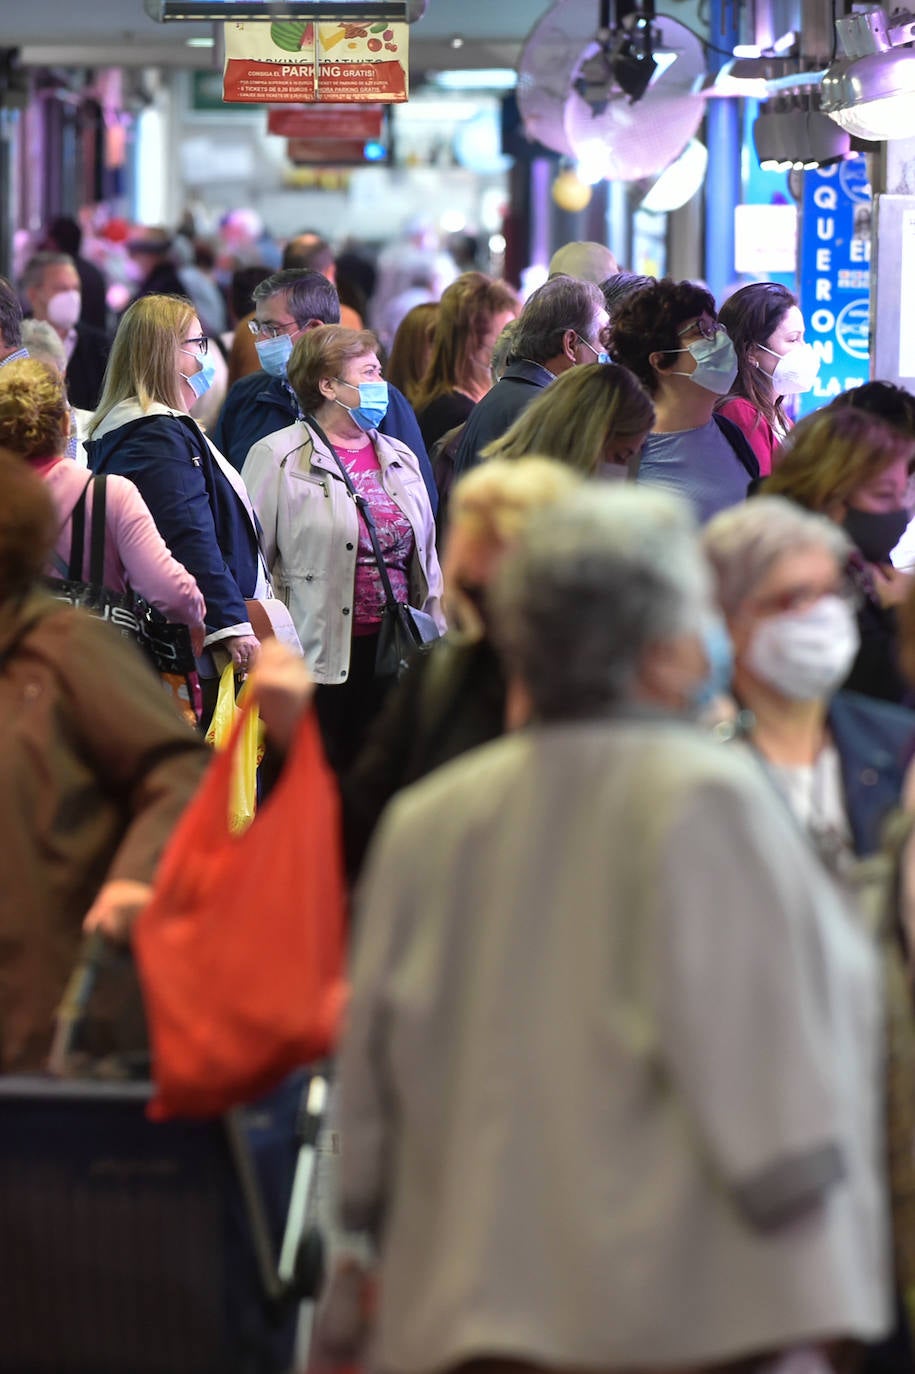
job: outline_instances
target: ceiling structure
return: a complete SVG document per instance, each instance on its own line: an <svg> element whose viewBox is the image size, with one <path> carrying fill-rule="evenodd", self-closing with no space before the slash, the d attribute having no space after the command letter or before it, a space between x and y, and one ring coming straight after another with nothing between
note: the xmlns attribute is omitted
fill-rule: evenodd
<svg viewBox="0 0 915 1374"><path fill-rule="evenodd" d="M142 0L91 0L86 6L67 0L26 0L14 6L13 0L0 0L3 11L2 46L20 48L23 61L30 66L211 66L217 61L214 50L189 47L186 40L212 35L213 25L181 22L158 24L145 15ZM430 0L427 14L411 28L411 66L417 70L514 66L523 38L548 4L546 0L500 0Z"/></svg>

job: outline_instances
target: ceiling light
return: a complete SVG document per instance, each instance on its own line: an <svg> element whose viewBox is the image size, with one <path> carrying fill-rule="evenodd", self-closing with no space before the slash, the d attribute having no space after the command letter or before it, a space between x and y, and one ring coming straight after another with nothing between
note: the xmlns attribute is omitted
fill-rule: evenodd
<svg viewBox="0 0 915 1374"><path fill-rule="evenodd" d="M783 169L784 164L798 169L829 165L850 156L851 135L809 103L779 103L763 109L754 124L752 135L762 170Z"/></svg>
<svg viewBox="0 0 915 1374"><path fill-rule="evenodd" d="M892 25L882 10L875 9L836 20L836 29L844 54L825 74L821 88L821 109L851 136L880 141L906 136L915 121L915 52L900 46L915 38L915 16L903 13L894 15Z"/></svg>
<svg viewBox="0 0 915 1374"><path fill-rule="evenodd" d="M189 38L185 40L185 45L189 47L203 49L213 48L215 44L215 39L211 36L202 36Z"/></svg>
<svg viewBox="0 0 915 1374"><path fill-rule="evenodd" d="M478 69L454 69L430 74L429 79L432 84L441 89L452 90L482 90L505 91L514 89L517 83L517 72L510 68L480 68Z"/></svg>

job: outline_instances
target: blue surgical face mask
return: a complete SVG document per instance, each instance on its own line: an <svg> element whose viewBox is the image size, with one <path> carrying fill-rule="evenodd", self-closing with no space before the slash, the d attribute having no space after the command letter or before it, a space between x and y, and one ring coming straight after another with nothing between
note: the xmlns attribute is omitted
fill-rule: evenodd
<svg viewBox="0 0 915 1374"><path fill-rule="evenodd" d="M591 351L595 356L595 362L598 364L609 364L612 360L609 352L602 350L598 350L587 340L578 335L579 342Z"/></svg>
<svg viewBox="0 0 915 1374"><path fill-rule="evenodd" d="M293 340L289 335L283 334L275 337L255 341L255 347L262 369L272 376L286 378L287 365L293 350Z"/></svg>
<svg viewBox="0 0 915 1374"><path fill-rule="evenodd" d="M729 633L722 617L716 613L711 613L704 618L701 630L701 636L708 664L707 674L695 684L690 695L690 705L697 714L701 714L719 697L729 694L733 670L733 649Z"/></svg>
<svg viewBox="0 0 915 1374"><path fill-rule="evenodd" d="M336 398L338 404L348 412L359 427L365 431L376 429L387 413L389 395L387 382L383 380L362 383L357 386L342 379L336 378L342 384L358 392L359 404L355 407L347 406Z"/></svg>
<svg viewBox="0 0 915 1374"><path fill-rule="evenodd" d="M197 399L203 396L210 388L214 382L216 369L214 364L205 354L195 353L193 355L200 364L200 370L193 374L179 374L187 383Z"/></svg>

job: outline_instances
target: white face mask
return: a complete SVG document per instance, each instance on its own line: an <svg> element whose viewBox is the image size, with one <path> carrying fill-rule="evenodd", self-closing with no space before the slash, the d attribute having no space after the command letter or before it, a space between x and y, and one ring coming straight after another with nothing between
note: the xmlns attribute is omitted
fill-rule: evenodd
<svg viewBox="0 0 915 1374"><path fill-rule="evenodd" d="M839 595L826 595L801 611L789 611L763 619L753 632L745 656L746 665L755 677L771 686L791 700L807 701L829 696L845 679L855 658L861 640L852 608Z"/></svg>
<svg viewBox="0 0 915 1374"><path fill-rule="evenodd" d="M810 344L802 343L791 348L786 354L780 355L761 343L757 347L775 356L778 360L771 376L773 387L777 395L795 395L808 392L812 387L817 377L820 366L820 359Z"/></svg>
<svg viewBox="0 0 915 1374"><path fill-rule="evenodd" d="M74 328L80 316L81 310L81 293L76 288L55 293L49 298L46 310L48 321L55 329L68 330Z"/></svg>

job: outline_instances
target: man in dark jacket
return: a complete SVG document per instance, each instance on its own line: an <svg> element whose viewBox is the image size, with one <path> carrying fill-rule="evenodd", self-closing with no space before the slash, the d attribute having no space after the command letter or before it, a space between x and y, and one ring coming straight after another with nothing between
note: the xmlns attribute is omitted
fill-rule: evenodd
<svg viewBox="0 0 915 1374"><path fill-rule="evenodd" d="M231 387L212 436L213 443L235 468L241 471L250 448L261 439L303 418L299 403L285 376L290 347L307 329L340 322L340 304L335 286L319 273L305 269L285 269L265 279L253 292L257 344L264 350L261 371L242 378ZM416 456L435 512L438 498L429 460L412 408L398 389L390 384L388 411L378 428L380 432L405 444ZM281 345L283 338L290 339L289 348Z"/></svg>
<svg viewBox="0 0 915 1374"><path fill-rule="evenodd" d="M60 338L67 355L66 379L68 396L72 407L92 411L97 407L112 341L105 332L81 321L81 282L75 262L68 254L44 252L33 256L26 265L23 276L23 290L34 318L49 323Z"/></svg>
<svg viewBox="0 0 915 1374"><path fill-rule="evenodd" d="M553 378L574 365L595 362L605 347L602 336L609 320L601 292L596 285L562 275L545 283L529 298L518 319L513 336L510 361L498 383L475 405L466 423L454 461L455 478L479 463L481 451L491 442L502 435Z"/></svg>

